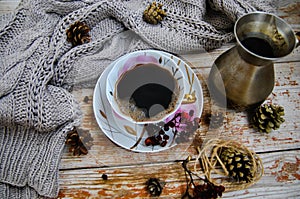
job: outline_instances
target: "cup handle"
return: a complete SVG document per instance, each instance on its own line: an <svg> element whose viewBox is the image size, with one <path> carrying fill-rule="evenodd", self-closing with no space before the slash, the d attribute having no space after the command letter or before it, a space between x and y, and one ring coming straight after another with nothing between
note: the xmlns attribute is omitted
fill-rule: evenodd
<svg viewBox="0 0 300 199"><path fill-rule="evenodd" d="M300 43L300 32L297 32L295 33L296 37L296 48L299 47Z"/></svg>

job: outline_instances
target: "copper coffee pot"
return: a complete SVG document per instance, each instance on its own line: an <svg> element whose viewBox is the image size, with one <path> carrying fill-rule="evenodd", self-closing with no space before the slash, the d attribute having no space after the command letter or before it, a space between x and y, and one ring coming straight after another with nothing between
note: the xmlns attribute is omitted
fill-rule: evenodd
<svg viewBox="0 0 300 199"><path fill-rule="evenodd" d="M225 101L227 106L232 108L243 109L259 105L267 98L274 88L274 71L273 62L291 53L299 44L299 40L290 26L282 19L272 14L261 12L253 12L245 15L238 19L234 27L234 33L237 42L235 46L225 52L216 59L211 69L208 81L208 85L213 98L220 102Z"/></svg>

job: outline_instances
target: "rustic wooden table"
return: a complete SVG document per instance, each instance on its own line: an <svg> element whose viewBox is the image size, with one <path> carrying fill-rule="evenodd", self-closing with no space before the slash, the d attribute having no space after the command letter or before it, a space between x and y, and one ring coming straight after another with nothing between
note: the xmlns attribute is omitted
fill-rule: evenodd
<svg viewBox="0 0 300 199"><path fill-rule="evenodd" d="M300 48L296 49L293 53L275 63L275 72L276 78L274 90L268 98L267 102L283 106L285 110L285 121L279 129L267 134L259 133L249 125L246 112L239 112L227 109L224 113L223 125L217 130L210 130L204 118L206 114L217 108L212 102L207 88L206 81L212 65L215 59L234 44L229 44L211 52L181 56L189 61L201 82L204 96L204 107L200 127L195 133L195 138L188 148L175 147L161 152L153 153L137 153L126 150L116 145L107 138L97 125L93 111L93 89L79 89L72 91L80 103L84 115L82 126L78 129L89 143L84 142L89 150L87 155L73 156L67 145L61 161L60 172L60 190L58 198L146 198L150 197L145 184L149 178L159 178L164 184L160 198L180 198L186 189L186 177L180 162L189 156L196 157L197 152L195 148L201 139L208 139L214 137L224 137L238 141L257 153L262 160L265 172L259 182L248 188L239 191L225 192L222 198L300 198L300 192L300 112ZM279 4L278 15L290 23L295 31L300 31L300 1L283 1ZM0 0L0 14L12 11L16 8L19 0ZM107 175L107 180L102 178L103 173Z"/></svg>

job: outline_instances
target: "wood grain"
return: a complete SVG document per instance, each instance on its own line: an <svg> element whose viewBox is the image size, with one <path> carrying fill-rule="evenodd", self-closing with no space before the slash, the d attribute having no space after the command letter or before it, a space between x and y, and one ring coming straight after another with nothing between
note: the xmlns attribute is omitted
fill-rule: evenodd
<svg viewBox="0 0 300 199"><path fill-rule="evenodd" d="M191 64L199 79L203 88L204 100L204 108L199 129L195 133L194 139L189 142L158 153L134 153L117 146L106 137L97 125L92 108L93 96L93 88L87 89L77 89L72 92L78 101L84 114L82 124L79 128L80 135L87 137L86 144L89 151L88 155L82 156L73 156L68 146L65 147L60 166L60 190L58 198L125 198L149 198L146 188L146 181L152 177L158 178L164 183L161 198L180 198L184 192L186 185L184 172L180 161L185 159L189 155L195 156L196 152L195 147L200 146L204 140L217 137L237 140L257 153L262 159L265 171L264 175L258 183L244 190L224 193L223 198L300 198L300 118L300 48L295 49L290 55L276 61L274 65L276 78L274 90L265 102L284 106L286 122L279 129L268 134L259 133L249 125L248 112L238 112L228 109L224 110L217 106L211 98L206 84L210 69L216 58L235 44L230 43L208 53L204 51L185 55L177 55ZM296 32L300 30L300 1L296 0L278 1L278 15L289 23ZM206 114L221 110L224 114L223 125L216 129L211 129L206 120ZM0 14L11 12L17 7L19 0L0 0ZM103 174L108 176L107 181L102 178Z"/></svg>
<svg viewBox="0 0 300 199"><path fill-rule="evenodd" d="M184 172L180 162L157 162L159 163L112 167L103 167L88 169L65 170L60 172L61 186L60 198L77 198L77 196L87 196L90 198L133 198L137 196L141 198L149 196L146 190L146 181L150 178L159 178L164 184L163 192L160 198L180 198L184 192L186 184ZM261 198L296 198L300 196L299 190L300 182L300 149L287 152L281 152L263 153L259 154L264 163L265 173L261 180L256 184L249 188L241 191L225 192L222 198L252 198L256 197ZM103 174L108 176L107 180L101 179ZM288 186L288 190L284 189L283 186ZM195 162L190 162L192 168Z"/></svg>
<svg viewBox="0 0 300 199"><path fill-rule="evenodd" d="M219 129L208 132L208 125L201 121L201 131L207 131L202 133L210 137L225 137L239 140L257 152L277 150L284 150L296 148L300 145L299 123L298 116L300 113L300 97L300 88L298 84L300 77L300 68L298 63L278 63L276 66L276 75L283 78L277 78L275 88L270 96L266 101L274 104L284 105L285 111L285 117L286 121L279 130L274 131L269 134L265 134L259 133L254 129L249 126L248 116L246 112L236 112L232 110L226 110L225 117L223 124ZM144 154L135 153L133 157L130 157L131 152L118 147L106 138L97 125L92 108L93 89L81 89L73 92L80 103L84 113L83 122L81 128L89 131L94 139L94 144L88 154L85 158L90 157L89 161L83 161L77 164L83 164L82 167L86 167L100 165L116 165L120 162L126 164L157 161L161 159L176 160L178 156L169 155L176 152L178 155L179 151L175 149L160 152L158 157ZM198 70L201 74L202 86L204 90L204 107L210 107L211 101L207 88L203 80L207 78L210 68L203 68ZM77 165L73 161L80 161L73 157L69 157L68 153L63 156L63 168L72 168ZM205 113L201 119L204 120ZM208 111L204 108L204 113ZM187 150L192 152L192 149ZM179 152L183 154L186 152ZM108 160L106 157L110 157Z"/></svg>

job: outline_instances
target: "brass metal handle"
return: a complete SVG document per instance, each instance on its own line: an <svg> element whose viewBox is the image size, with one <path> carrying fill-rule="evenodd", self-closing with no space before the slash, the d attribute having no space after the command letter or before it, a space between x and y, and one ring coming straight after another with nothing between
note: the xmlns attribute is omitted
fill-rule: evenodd
<svg viewBox="0 0 300 199"><path fill-rule="evenodd" d="M295 33L296 37L296 46L297 48L300 44L300 32L297 32Z"/></svg>

